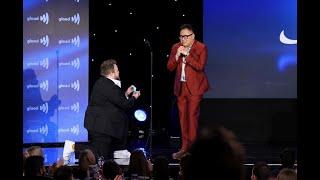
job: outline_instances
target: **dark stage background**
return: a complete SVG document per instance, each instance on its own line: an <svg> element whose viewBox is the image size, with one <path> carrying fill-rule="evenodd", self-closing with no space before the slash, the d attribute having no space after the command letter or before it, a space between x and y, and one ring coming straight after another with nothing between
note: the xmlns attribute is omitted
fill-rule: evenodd
<svg viewBox="0 0 320 180"><path fill-rule="evenodd" d="M99 70L101 62L112 57L118 61L122 86L125 89L133 83L142 94L137 102L137 106L128 114L131 119L130 123L129 142L131 147L144 147L148 138L150 125L151 103L151 80L153 84L152 89L153 145L155 149L174 148L172 152L167 151L168 156L179 147L180 130L176 102L173 92L174 73L169 72L166 68L168 57L173 43L178 42L179 26L184 23L190 23L194 25L197 40L203 41L203 1L182 0L130 1L120 0L114 1L102 0L89 0L89 78L88 95L90 95L93 84L99 77ZM297 100L284 98L252 98L248 99L236 98L206 98L201 102L200 127L213 123L220 124L233 131L243 144L259 144L259 148L250 148L253 146L246 146L251 159L263 156L267 159L277 158L281 148L269 151L275 154L265 156L265 146L281 145L279 147L296 146L297 140ZM146 122L140 122L135 119L134 114L135 109L143 109L148 113ZM145 38L149 41L153 55L153 78L151 79L151 66L150 49L144 41ZM62 143L39 144L44 147L63 147ZM209 51L210 57L215 57L214 53ZM209 92L214 93L216 86ZM37 143L23 145L27 147ZM253 151L262 153L253 155Z"/></svg>
<svg viewBox="0 0 320 180"><path fill-rule="evenodd" d="M153 99L153 126L156 141L158 136L167 138L180 136L180 132L175 99L173 95L173 83L174 73L167 72L166 65L172 44L178 41L179 26L183 23L192 23L196 29L196 39L203 41L203 2L187 0L182 1L166 0L158 1L90 1L90 58L95 60L90 62L90 89L99 75L99 66L102 61L109 58L118 59L123 87L127 87L131 84L135 84L141 90L142 95L137 108L144 108L148 113L147 121L143 123L137 122L132 115L131 131L133 132L140 128L147 131L149 127L150 115L150 84L151 80L150 69L151 62L150 57L150 51L142 39L146 38L150 41L153 52L153 85L152 89ZM234 131L240 141L247 143L295 143L297 138L297 99L283 99L279 98L267 99L256 98L246 99L237 98L223 99L206 98L201 105L200 126L209 123L218 123ZM211 51L209 57L214 57ZM215 27L217 32L220 27Z"/></svg>

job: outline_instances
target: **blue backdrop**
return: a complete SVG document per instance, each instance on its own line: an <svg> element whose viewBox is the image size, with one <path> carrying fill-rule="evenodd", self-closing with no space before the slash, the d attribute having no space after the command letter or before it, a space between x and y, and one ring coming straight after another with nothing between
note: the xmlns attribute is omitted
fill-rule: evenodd
<svg viewBox="0 0 320 180"><path fill-rule="evenodd" d="M24 0L23 5L23 109L23 143L42 143L63 142L67 139L74 141L87 141L87 132L83 126L84 113L88 102L88 51L89 19L89 0Z"/></svg>
<svg viewBox="0 0 320 180"><path fill-rule="evenodd" d="M296 43L297 31L297 0L242 0L240 1L228 0L221 1L217 0L204 0L204 16L203 29L204 41L207 45L209 54L206 70L212 89L204 96L207 98L296 98L297 94L297 47ZM282 38L279 37L283 30Z"/></svg>

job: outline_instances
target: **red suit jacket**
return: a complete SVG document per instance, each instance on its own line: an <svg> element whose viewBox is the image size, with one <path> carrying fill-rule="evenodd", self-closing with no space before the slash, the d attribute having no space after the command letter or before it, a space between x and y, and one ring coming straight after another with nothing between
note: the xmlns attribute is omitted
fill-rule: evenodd
<svg viewBox="0 0 320 180"><path fill-rule="evenodd" d="M200 42L195 40L189 52L189 54L186 58L186 63L185 70L187 87L192 95L203 95L209 88L209 83L206 75L204 70L207 60L207 48L204 44ZM174 95L179 96L181 85L180 81L182 69L182 56L179 57L178 61L175 60L175 57L177 50L182 44L180 42L173 45L167 65L168 71L173 71L177 68L175 77L174 88Z"/></svg>

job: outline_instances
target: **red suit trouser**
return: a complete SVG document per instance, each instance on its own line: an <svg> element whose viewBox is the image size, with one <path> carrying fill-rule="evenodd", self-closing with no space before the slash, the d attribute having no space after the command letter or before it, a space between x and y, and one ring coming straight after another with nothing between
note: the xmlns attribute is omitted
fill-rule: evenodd
<svg viewBox="0 0 320 180"><path fill-rule="evenodd" d="M180 94L177 99L177 103L179 111L180 125L181 129L182 141L182 145L181 150L187 151L196 138L198 126L198 122L200 111L200 102L202 98L202 95L191 95L191 94L185 82L181 82L181 89Z"/></svg>

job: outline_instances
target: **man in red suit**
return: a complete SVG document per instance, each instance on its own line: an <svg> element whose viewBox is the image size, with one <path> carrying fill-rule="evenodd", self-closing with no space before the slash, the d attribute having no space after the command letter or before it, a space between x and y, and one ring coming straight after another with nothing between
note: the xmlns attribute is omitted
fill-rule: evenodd
<svg viewBox="0 0 320 180"><path fill-rule="evenodd" d="M199 106L204 93L209 89L209 84L204 70L207 60L207 47L202 43L196 40L195 39L195 35L192 26L188 24L185 24L180 27L180 37L179 35L180 42L173 45L167 65L168 70L172 71L176 70L174 85L174 93L177 98L177 103L179 111L180 124L182 137L182 146L179 152L172 154L173 159L180 159L187 153L188 149L194 141L196 137L198 126L198 121L200 110Z"/></svg>

